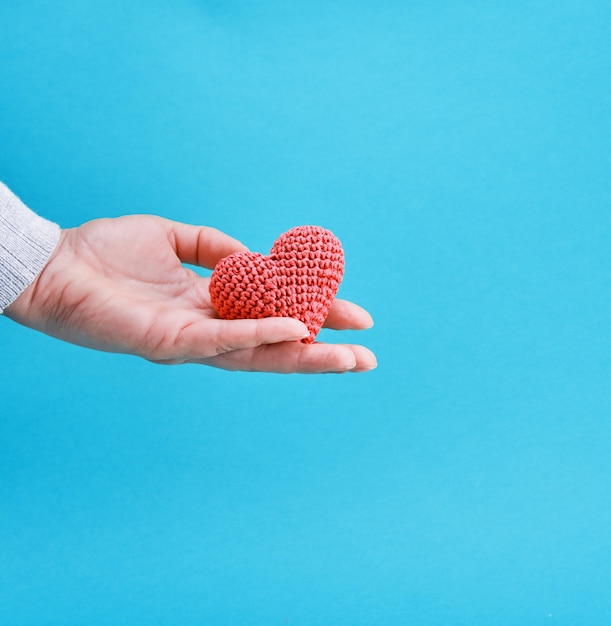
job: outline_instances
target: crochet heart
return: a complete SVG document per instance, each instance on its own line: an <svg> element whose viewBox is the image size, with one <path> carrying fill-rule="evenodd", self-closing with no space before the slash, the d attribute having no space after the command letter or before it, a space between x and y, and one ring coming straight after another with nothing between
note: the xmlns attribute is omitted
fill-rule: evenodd
<svg viewBox="0 0 611 626"><path fill-rule="evenodd" d="M269 317L294 317L305 323L311 333L303 343L312 343L325 321L342 279L344 270L344 256L340 241L329 231L317 226L299 226L291 229L277 239L268 256L250 252L235 253L219 261L212 274L209 287L212 303L220 317L224 319L253 319Z"/></svg>

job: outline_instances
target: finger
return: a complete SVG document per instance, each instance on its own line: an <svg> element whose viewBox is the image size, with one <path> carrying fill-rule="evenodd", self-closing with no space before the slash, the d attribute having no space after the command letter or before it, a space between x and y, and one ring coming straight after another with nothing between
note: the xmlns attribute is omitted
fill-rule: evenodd
<svg viewBox="0 0 611 626"><path fill-rule="evenodd" d="M166 220L168 227L168 233L170 240L177 255L182 262L212 269L220 259L233 253L248 250L241 242L212 227L187 225L183 223Z"/></svg>
<svg viewBox="0 0 611 626"><path fill-rule="evenodd" d="M353 351L356 361L355 367L349 370L354 373L357 373L369 371L377 367L377 360L375 355L372 351L365 347L360 345L346 344L339 344Z"/></svg>
<svg viewBox="0 0 611 626"><path fill-rule="evenodd" d="M266 318L253 320L249 319L235 320L205 319L191 323L182 328L172 343L163 350L156 360L191 360L212 357L221 354L234 351L255 348L262 345L286 342L297 342L310 334L307 328L301 321L291 318Z"/></svg>
<svg viewBox="0 0 611 626"><path fill-rule="evenodd" d="M363 308L351 302L336 298L333 302L326 320L323 327L339 330L363 330L373 327L373 320L370 314Z"/></svg>
<svg viewBox="0 0 611 626"><path fill-rule="evenodd" d="M302 373L306 374L321 373L341 373L351 371L364 371L370 368L371 358L367 349L357 346L334 345L321 343L307 344L295 342L291 343L267 345L252 349L236 351L220 355L217 357L198 362L229 370L253 371L275 373Z"/></svg>
<svg viewBox="0 0 611 626"><path fill-rule="evenodd" d="M286 343L261 346L253 349L236 351L220 355L204 363L225 369L248 371L284 373L311 373L344 372L353 369L357 363L353 352L345 347L327 344L304 344L300 342Z"/></svg>

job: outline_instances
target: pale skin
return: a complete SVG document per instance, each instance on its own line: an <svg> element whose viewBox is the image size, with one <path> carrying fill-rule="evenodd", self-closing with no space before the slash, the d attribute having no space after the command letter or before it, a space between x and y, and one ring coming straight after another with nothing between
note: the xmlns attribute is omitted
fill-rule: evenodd
<svg viewBox="0 0 611 626"><path fill-rule="evenodd" d="M363 346L325 343L303 344L299 340L309 335L306 326L298 320L289 318L271 318L256 320L221 320L213 309L208 292L208 280L182 264L188 264L212 269L222 257L247 249L240 242L213 228L192 226L149 215L133 215L119 218L94 220L77 228L63 230L57 248L39 276L4 312L7 316L24 325L77 345L104 351L137 355L154 362L165 364L196 363L232 370L290 373L362 372L377 366L374 354ZM325 325L329 328L361 330L372 326L372 318L364 309L348 301L335 299Z"/></svg>

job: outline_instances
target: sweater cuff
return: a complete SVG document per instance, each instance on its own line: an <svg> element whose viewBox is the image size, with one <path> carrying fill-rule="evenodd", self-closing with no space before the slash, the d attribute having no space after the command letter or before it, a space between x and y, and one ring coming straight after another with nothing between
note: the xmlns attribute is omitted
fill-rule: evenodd
<svg viewBox="0 0 611 626"><path fill-rule="evenodd" d="M60 232L59 226L37 215L28 208L4 185L0 182L0 314L31 284L45 266L58 243Z"/></svg>

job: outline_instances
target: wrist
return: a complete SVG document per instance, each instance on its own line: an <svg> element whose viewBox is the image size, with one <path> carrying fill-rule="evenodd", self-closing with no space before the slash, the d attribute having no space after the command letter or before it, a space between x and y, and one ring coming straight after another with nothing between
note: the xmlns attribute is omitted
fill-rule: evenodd
<svg viewBox="0 0 611 626"><path fill-rule="evenodd" d="M61 232L58 225L43 218L33 212L20 201L7 187L0 183L0 314L19 298L37 278L49 261L59 242Z"/></svg>
<svg viewBox="0 0 611 626"><path fill-rule="evenodd" d="M4 316L23 325L40 330L44 328L47 315L46 311L54 306L52 293L56 288L57 281L53 277L56 273L56 265L61 264L62 250L67 231L59 230L57 244L40 270L33 279L3 311Z"/></svg>

